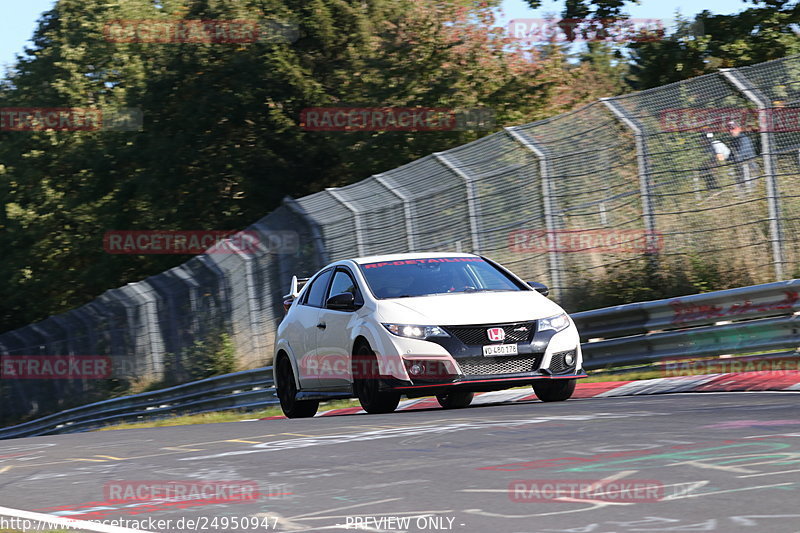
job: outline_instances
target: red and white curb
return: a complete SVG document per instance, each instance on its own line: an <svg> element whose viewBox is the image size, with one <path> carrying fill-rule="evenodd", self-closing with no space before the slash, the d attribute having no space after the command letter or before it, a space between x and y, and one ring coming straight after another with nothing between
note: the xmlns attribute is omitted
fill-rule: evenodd
<svg viewBox="0 0 800 533"><path fill-rule="evenodd" d="M800 371L757 371L751 372L668 377L646 380L585 383L579 382L572 398L579 399L678 393L724 392L747 391L800 391ZM477 394L471 405L498 404L531 401L537 399L532 390L515 389ZM397 411L405 411L436 408L441 408L433 396L402 401L398 407ZM365 413L360 407L353 407L320 412L316 416L333 416ZM285 418L282 416L264 418L263 420Z"/></svg>

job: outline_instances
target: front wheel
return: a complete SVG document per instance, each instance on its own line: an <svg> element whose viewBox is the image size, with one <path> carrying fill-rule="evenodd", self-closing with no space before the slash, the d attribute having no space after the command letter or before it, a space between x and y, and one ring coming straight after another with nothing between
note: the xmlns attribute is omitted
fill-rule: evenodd
<svg viewBox="0 0 800 533"><path fill-rule="evenodd" d="M436 395L436 399L443 408L447 409L464 408L469 406L474 397L474 392L465 392L459 391L457 392L450 392L443 394Z"/></svg>
<svg viewBox="0 0 800 533"><path fill-rule="evenodd" d="M276 388L282 411L287 418L303 418L312 417L316 414L319 404L319 400L296 400L297 389L291 364L288 358L284 356L278 361L277 372L277 379Z"/></svg>
<svg viewBox="0 0 800 533"><path fill-rule="evenodd" d="M565 401L571 397L576 387L577 379L569 379L565 380L551 380L535 382L532 386L534 392L539 399L543 402L548 402Z"/></svg>
<svg viewBox="0 0 800 533"><path fill-rule="evenodd" d="M361 344L355 351L353 362L354 391L364 411L370 414L379 414L393 412L399 404L400 394L395 392L379 391L379 373L377 357L367 344Z"/></svg>

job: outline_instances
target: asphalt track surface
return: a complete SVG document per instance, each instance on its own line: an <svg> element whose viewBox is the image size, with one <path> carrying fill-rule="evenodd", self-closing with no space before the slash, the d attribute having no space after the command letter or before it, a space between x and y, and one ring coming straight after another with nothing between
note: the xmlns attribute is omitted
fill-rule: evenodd
<svg viewBox="0 0 800 533"><path fill-rule="evenodd" d="M89 433L0 441L0 506L92 520L128 520L127 524L151 531L332 531L581 532L608 533L672 531L800 532L800 397L799 393L762 392L685 394L577 400L553 404L530 402L447 411L436 409L379 415L356 415L298 420L276 420ZM109 501L109 487L124 483L154 481L256 481L262 493L257 500L220 502ZM592 490L572 496L547 492L546 482L574 481ZM159 519L172 519L171 527L147 528ZM251 518L246 528L233 528L233 519ZM515 490L520 479L536 490ZM650 490L632 490L648 480ZM186 519L197 519L193 528L187 527Z"/></svg>

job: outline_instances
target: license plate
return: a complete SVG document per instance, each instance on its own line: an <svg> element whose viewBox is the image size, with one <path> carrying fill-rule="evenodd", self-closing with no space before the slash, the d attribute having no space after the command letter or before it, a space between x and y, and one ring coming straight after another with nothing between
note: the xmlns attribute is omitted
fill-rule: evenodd
<svg viewBox="0 0 800 533"><path fill-rule="evenodd" d="M483 346L483 356L493 356L514 355L518 355L518 348L517 344L502 344L498 345L487 345Z"/></svg>

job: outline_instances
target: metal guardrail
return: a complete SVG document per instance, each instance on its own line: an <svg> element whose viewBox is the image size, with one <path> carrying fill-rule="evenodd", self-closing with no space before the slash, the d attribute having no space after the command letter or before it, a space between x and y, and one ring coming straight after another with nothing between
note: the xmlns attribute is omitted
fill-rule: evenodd
<svg viewBox="0 0 800 533"><path fill-rule="evenodd" d="M75 408L0 430L0 439L5 439L81 431L115 423L134 422L154 419L176 414L192 414L233 409L251 409L278 404L273 385L272 366L209 378L168 388L99 402Z"/></svg>
<svg viewBox="0 0 800 533"><path fill-rule="evenodd" d="M579 313L572 315L584 342L582 346L586 368L591 370L606 367L651 363L683 358L773 352L795 353L800 345L800 317L794 315L800 311L800 279L746 287L690 296L624 305Z"/></svg>
<svg viewBox="0 0 800 533"><path fill-rule="evenodd" d="M585 368L591 370L599 368L663 362L683 358L780 351L782 355L797 354L800 336L800 279L669 299L637 303L572 314L581 334ZM94 403L0 430L0 439L75 432L115 423L147 420L175 414L186 414L235 409L249 409L278 404L273 385L272 366L210 378L165 389Z"/></svg>

